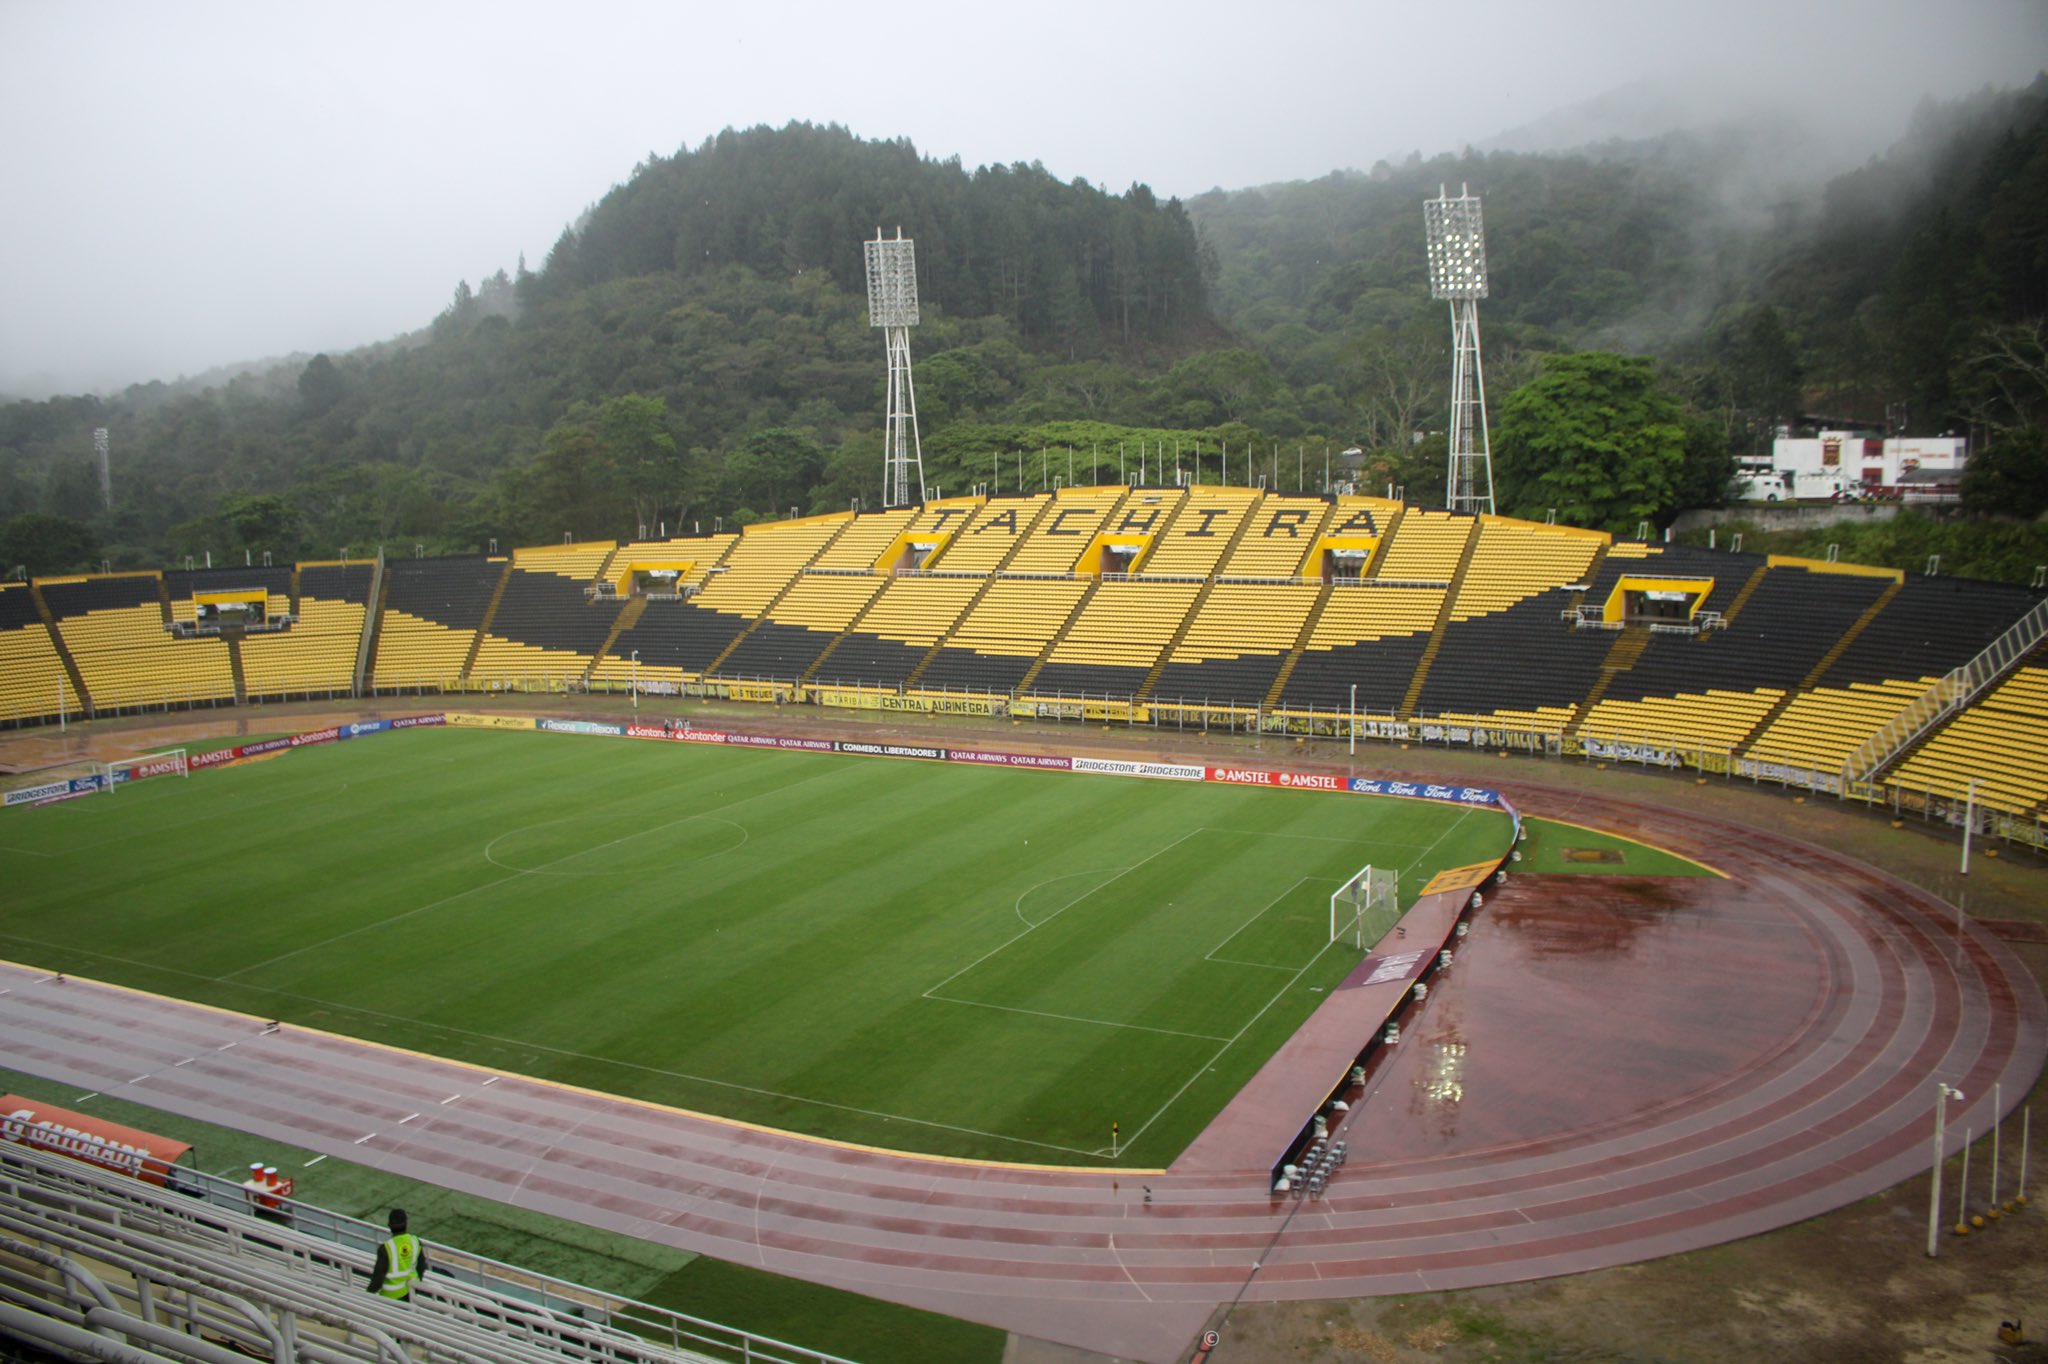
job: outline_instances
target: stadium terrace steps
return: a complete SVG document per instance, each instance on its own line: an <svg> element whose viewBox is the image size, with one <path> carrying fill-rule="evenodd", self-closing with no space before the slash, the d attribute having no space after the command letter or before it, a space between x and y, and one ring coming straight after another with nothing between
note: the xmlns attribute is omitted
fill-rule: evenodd
<svg viewBox="0 0 2048 1364"><path fill-rule="evenodd" d="M1729 752L1783 693L1768 688L1745 693L1711 689L1703 692L1625 700L1604 699L1593 705L1575 725L1579 737L1618 743L1644 743L1672 747L1675 736L1684 736L1685 746Z"/></svg>
<svg viewBox="0 0 2048 1364"><path fill-rule="evenodd" d="M1335 500L1316 496L1270 495L1244 520L1237 537L1224 556L1219 574L1224 577L1269 578L1298 578L1308 574L1308 556L1337 513Z"/></svg>
<svg viewBox="0 0 2048 1364"><path fill-rule="evenodd" d="M1634 624L1621 630L1613 639L1600 663L1593 686L1574 708L1572 715L1564 728L1566 735L1576 735L1584 721L1601 702L1617 677L1634 667L1648 646L1650 635L1648 627Z"/></svg>
<svg viewBox="0 0 2048 1364"><path fill-rule="evenodd" d="M2039 595L2027 589L2007 584L1908 576L1880 613L1844 648L1818 681L1830 686L1883 683L1895 679L1900 659L1912 659L1921 673L1937 677L1964 665L2001 637L2032 606Z"/></svg>
<svg viewBox="0 0 2048 1364"><path fill-rule="evenodd" d="M1410 507L1387 538L1383 561L1373 574L1379 580L1447 583L1467 558L1478 519L1466 514L1431 511Z"/></svg>
<svg viewBox="0 0 2048 1364"><path fill-rule="evenodd" d="M1187 493L1138 571L1140 577L1209 577L1224 559L1250 521L1262 495L1253 489L1197 488Z"/></svg>
<svg viewBox="0 0 2048 1364"><path fill-rule="evenodd" d="M377 690L406 687L452 688L459 685L490 603L502 583L510 561L502 556L457 556L433 559L388 560L384 570L384 601L380 615L371 677Z"/></svg>
<svg viewBox="0 0 2048 1364"><path fill-rule="evenodd" d="M739 678L767 678L793 682L801 679L822 654L860 616L888 582L883 578L806 572L797 579L750 631L741 636L712 670L721 675Z"/></svg>
<svg viewBox="0 0 2048 1364"><path fill-rule="evenodd" d="M1029 533L1053 506L1053 499L1047 494L1011 494L990 497L926 566L933 571L993 576L1007 567Z"/></svg>
<svg viewBox="0 0 2048 1364"><path fill-rule="evenodd" d="M1479 525L1474 517L1469 525L1438 614L1432 624L1428 641L1417 663L1397 713L1405 717L1414 715L1417 702L1440 648L1456 602L1464 584L1476 553Z"/></svg>
<svg viewBox="0 0 2048 1364"><path fill-rule="evenodd" d="M1973 704L1922 737L1885 776L1886 781L1955 803L1974 798L1983 807L2020 815L2039 809L2048 799L2048 649L2036 650L2021 667Z"/></svg>
<svg viewBox="0 0 2048 1364"><path fill-rule="evenodd" d="M896 538L910 526L921 508L906 507L866 514L850 519L843 532L829 543L811 564L811 568L851 571L866 573L875 571L882 556Z"/></svg>
<svg viewBox="0 0 2048 1364"><path fill-rule="evenodd" d="M515 549L512 560L514 567L532 573L546 573L569 579L578 584L587 584L596 580L617 549L617 543L610 540L596 541Z"/></svg>
<svg viewBox="0 0 2048 1364"><path fill-rule="evenodd" d="M1311 612L1329 588L1296 583L1226 582L1208 584L1207 593L1189 613L1183 630L1163 656L1146 695L1161 701L1205 702L1254 707L1263 705L1286 659L1291 655Z"/></svg>
<svg viewBox="0 0 2048 1364"><path fill-rule="evenodd" d="M59 654L57 641L45 620L46 609L39 600L32 584L0 583L0 723L39 717L57 710L71 715L84 713L74 663Z"/></svg>
<svg viewBox="0 0 2048 1364"><path fill-rule="evenodd" d="M502 569L464 661L460 676L466 681L471 677L484 642L488 636L514 569L512 563L508 561Z"/></svg>
<svg viewBox="0 0 2048 1364"><path fill-rule="evenodd" d="M1000 571L1009 574L1062 574L1074 572L1096 535L1104 532L1116 511L1135 494L1135 489L1115 488L1062 488L1054 494Z"/></svg>
<svg viewBox="0 0 2048 1364"><path fill-rule="evenodd" d="M1464 561L1449 620L1455 623L1506 609L1534 595L1584 580L1588 567L1605 540L1599 533L1570 530L1494 517L1482 518L1468 559Z"/></svg>
<svg viewBox="0 0 2048 1364"><path fill-rule="evenodd" d="M515 558L484 625L465 676L487 682L506 679L545 679L551 688L586 676L612 634L624 603L618 598L588 596L586 579L548 567L526 568ZM578 573L594 556L587 551L575 565Z"/></svg>
<svg viewBox="0 0 2048 1364"><path fill-rule="evenodd" d="M1838 772L1852 752L1926 690L1934 678L1896 680L1876 684L1857 682L1843 688L1824 687L1793 694L1760 721L1757 731L1737 752L1754 759L1822 772Z"/></svg>
<svg viewBox="0 0 2048 1364"><path fill-rule="evenodd" d="M813 667L814 680L850 685L886 686L907 685L992 579L900 576L889 580L857 622Z"/></svg>
<svg viewBox="0 0 2048 1364"><path fill-rule="evenodd" d="M693 599L700 608L737 616L749 623L762 617L804 569L852 520L850 512L826 516L748 526Z"/></svg>
<svg viewBox="0 0 2048 1364"><path fill-rule="evenodd" d="M1075 692L1135 696L1162 658L1205 584L1194 582L1172 581L1150 583L1109 581L1100 583L1081 603L1062 634L1051 643L1044 662L1025 685L1041 692Z"/></svg>
<svg viewBox="0 0 2048 1364"><path fill-rule="evenodd" d="M1069 618L1093 580L1062 578L993 578L912 680L912 684L969 690L1007 691L1015 688Z"/></svg>
<svg viewBox="0 0 2048 1364"><path fill-rule="evenodd" d="M1326 583L1319 588L1294 640L1263 697L1263 706L1269 710L1277 707L1295 669L1314 634L1333 594L1334 586Z"/></svg>
<svg viewBox="0 0 2048 1364"><path fill-rule="evenodd" d="M1603 662L1608 658L1615 639L1603 631L1573 630L1560 619L1574 594L1561 585L1518 601L1505 609L1450 622L1440 634L1436 655L1414 704L1417 719L1445 714L1482 715L1500 711L1562 713L1567 719L1600 681Z"/></svg>
<svg viewBox="0 0 2048 1364"><path fill-rule="evenodd" d="M1277 708L1346 711L1355 684L1361 709L1390 715L1398 708L1446 595L1442 587L1392 586L1371 582L1334 585L1279 699Z"/></svg>
<svg viewBox="0 0 2048 1364"><path fill-rule="evenodd" d="M160 575L153 572L39 582L55 623L54 633L75 660L93 715L140 707L217 702L233 698L233 682L224 642L218 637L178 639L167 632L167 603Z"/></svg>

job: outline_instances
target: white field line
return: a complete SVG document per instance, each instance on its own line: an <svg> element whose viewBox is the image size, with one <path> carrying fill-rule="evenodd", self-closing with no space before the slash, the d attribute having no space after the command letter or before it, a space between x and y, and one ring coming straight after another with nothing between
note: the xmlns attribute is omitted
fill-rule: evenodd
<svg viewBox="0 0 2048 1364"><path fill-rule="evenodd" d="M1255 962L1217 956L1226 946L1302 886L1311 882L1342 885L1338 878L1302 876L1245 920L1206 954L1204 960L1225 964L1260 969L1287 971L1293 969L1270 963Z"/></svg>
<svg viewBox="0 0 2048 1364"><path fill-rule="evenodd" d="M1115 873L1053 914L1035 923L1028 922L1026 928L934 984L923 993L926 998L936 997L935 992L952 982L1062 915L1075 905L1084 901L1118 879L1158 858L1205 830L1196 828ZM1020 893L1019 904L1023 897Z"/></svg>
<svg viewBox="0 0 2048 1364"><path fill-rule="evenodd" d="M1248 1032L1251 1028L1335 943L1328 943L1278 987L1266 1003L1227 1041L1206 1061L1199 1065L1184 1083L1125 1139L1124 1145L1132 1145L1173 1106L1233 1046ZM1409 874L1452 832L1462 825L1476 807L1467 807L1428 846L1402 866L1401 871Z"/></svg>

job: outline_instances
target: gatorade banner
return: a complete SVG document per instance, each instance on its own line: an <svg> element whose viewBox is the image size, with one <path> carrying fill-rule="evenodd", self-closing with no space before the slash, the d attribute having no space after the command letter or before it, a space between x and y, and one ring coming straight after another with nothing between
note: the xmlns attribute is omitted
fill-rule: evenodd
<svg viewBox="0 0 2048 1364"><path fill-rule="evenodd" d="M158 1185L165 1184L170 1167L191 1149L191 1145L16 1095L0 1095L0 1141L58 1153Z"/></svg>

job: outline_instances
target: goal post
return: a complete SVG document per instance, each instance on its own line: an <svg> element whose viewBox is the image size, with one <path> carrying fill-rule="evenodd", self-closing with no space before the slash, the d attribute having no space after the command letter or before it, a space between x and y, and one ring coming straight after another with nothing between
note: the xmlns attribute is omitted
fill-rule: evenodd
<svg viewBox="0 0 2048 1364"><path fill-rule="evenodd" d="M175 775L181 777L189 777L190 769L188 751L181 747L145 755L96 764L101 780L101 793L111 793L118 784L154 777Z"/></svg>
<svg viewBox="0 0 2048 1364"><path fill-rule="evenodd" d="M1330 898L1329 942L1348 940L1361 951L1366 940L1376 941L1391 928L1399 915L1398 870L1368 864L1343 884Z"/></svg>

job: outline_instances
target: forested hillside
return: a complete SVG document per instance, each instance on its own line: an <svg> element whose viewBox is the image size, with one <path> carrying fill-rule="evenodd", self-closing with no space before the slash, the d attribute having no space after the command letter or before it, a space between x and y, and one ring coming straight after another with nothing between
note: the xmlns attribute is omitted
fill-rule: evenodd
<svg viewBox="0 0 2048 1364"><path fill-rule="evenodd" d="M1485 196L1493 294L1484 306L1489 396L1499 412L1554 353L1585 350L1652 356L1654 364L1581 367L1629 386L1671 470L1627 507L1589 506L1586 517L1629 525L1717 498L1733 455L1802 413L1923 432L1970 426L1997 506L2027 512L2048 496L2042 319L2048 291L2048 85L1923 109L1905 143L1859 170L1795 194L1760 194L1744 176L1758 148L1724 137L1675 137L1564 156L1469 154L1179 202L1063 181L1037 165L969 169L827 125L730 131L672 156L651 156L565 232L542 263L456 286L446 311L415 334L351 353L312 356L211 387L163 384L0 407L0 571L162 565L202 554L450 551L733 521L874 501L880 482L884 347L866 319L861 243L879 229L916 238L923 320L912 337L928 487L1114 477L1165 456L1240 480L1250 472L1320 487L1325 451L1362 447L1364 482L1440 491L1449 327L1423 282L1421 204L1443 182ZM94 427L111 430L113 507L102 507L91 457Z"/></svg>

